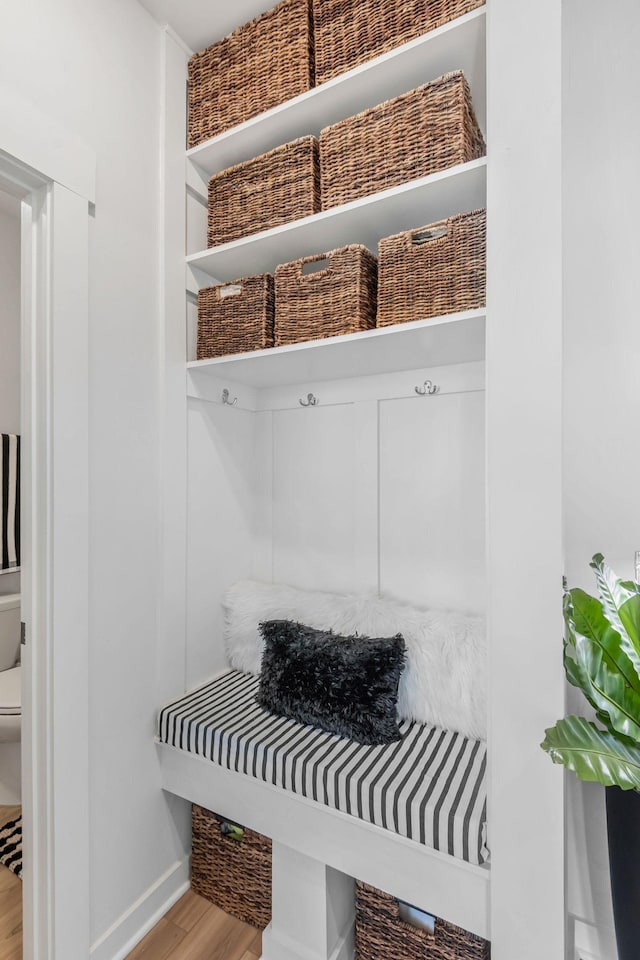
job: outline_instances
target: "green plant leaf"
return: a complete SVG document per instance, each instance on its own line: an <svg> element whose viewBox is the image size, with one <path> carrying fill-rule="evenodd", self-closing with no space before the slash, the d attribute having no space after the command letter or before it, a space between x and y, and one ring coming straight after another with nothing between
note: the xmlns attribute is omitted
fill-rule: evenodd
<svg viewBox="0 0 640 960"><path fill-rule="evenodd" d="M611 627L601 603L581 590L572 590L565 607L567 619L567 639L565 643L565 669L569 680L580 688L608 728L640 743L640 693L637 688L640 680L627 656L621 648L621 635Z"/></svg>
<svg viewBox="0 0 640 960"><path fill-rule="evenodd" d="M595 573L604 612L613 627L621 636L621 642L622 648L633 664L636 674L640 676L640 637L636 626L632 637L623 624L620 610L630 598L637 597L640 586L632 581L622 581L618 579L613 571L606 563L602 554L597 553L593 557L590 565Z"/></svg>
<svg viewBox="0 0 640 960"><path fill-rule="evenodd" d="M575 644L569 644L566 640L564 644L563 662L566 676L569 683L580 689L592 705L597 709L597 704L592 700L591 685L591 681L581 662L576 659L575 650Z"/></svg>
<svg viewBox="0 0 640 960"><path fill-rule="evenodd" d="M636 651L640 654L640 595L634 594L621 605L619 609L619 616L625 632Z"/></svg>
<svg viewBox="0 0 640 960"><path fill-rule="evenodd" d="M623 646L621 634L612 627L604 612L601 602L580 589L576 588L570 591L569 599L565 606L565 619L568 642L577 649L579 638L586 638L601 649L604 661L611 672L620 674L631 688L640 694L640 677ZM636 719L640 720L640 713Z"/></svg>
<svg viewBox="0 0 640 960"><path fill-rule="evenodd" d="M612 729L640 744L640 694L626 683L624 678L615 665L611 668L611 663L602 647L588 637L577 635L576 640L576 661L582 668L581 677L587 677L590 686L588 699L598 711L608 715Z"/></svg>
<svg viewBox="0 0 640 960"><path fill-rule="evenodd" d="M562 764L577 775L581 780L598 782L606 786L616 785L625 790L634 789L640 791L640 748L617 735L601 730L593 723L582 717L569 716L545 731L545 738L541 746L549 755L554 763Z"/></svg>
<svg viewBox="0 0 640 960"><path fill-rule="evenodd" d="M593 694L591 681L582 664L574 658L575 650L565 641L563 662L567 679L572 685L580 689L585 697L595 710L598 720L608 729L612 732L615 732L608 713L601 710Z"/></svg>

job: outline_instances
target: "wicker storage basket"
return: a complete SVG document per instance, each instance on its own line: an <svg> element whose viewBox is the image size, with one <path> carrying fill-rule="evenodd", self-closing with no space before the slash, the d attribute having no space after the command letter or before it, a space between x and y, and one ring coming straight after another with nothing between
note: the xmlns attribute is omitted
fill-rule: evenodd
<svg viewBox="0 0 640 960"><path fill-rule="evenodd" d="M241 841L220 831L225 819L201 807L192 805L192 865L191 886L194 891L217 905L226 912L251 925L262 928L266 927L271 919L271 841L259 834L245 828Z"/></svg>
<svg viewBox="0 0 640 960"><path fill-rule="evenodd" d="M326 209L477 158L485 154L485 144L473 111L470 91L463 72L457 71L322 130L320 138L320 157L322 180L322 208Z"/></svg>
<svg viewBox="0 0 640 960"><path fill-rule="evenodd" d="M198 294L198 321L197 360L261 349L273 346L274 313L274 287L273 278L269 273L240 279L228 284L221 284L201 289Z"/></svg>
<svg viewBox="0 0 640 960"><path fill-rule="evenodd" d="M323 83L335 76L434 29L482 5L486 0L314 0L313 9L315 53L315 75L317 84Z"/></svg>
<svg viewBox="0 0 640 960"><path fill-rule="evenodd" d="M451 217L425 227L382 239L379 243L378 327L483 307L486 301L486 218L484 209Z"/></svg>
<svg viewBox="0 0 640 960"><path fill-rule="evenodd" d="M433 933L414 926L400 917L399 901L394 897L356 880L356 960L487 960L490 956L490 946L489 942L452 924L436 918Z"/></svg>
<svg viewBox="0 0 640 960"><path fill-rule="evenodd" d="M358 332L375 326L376 310L377 259L366 247L354 244L323 254L303 258L277 267L275 274L276 308L274 338L276 346L314 339ZM322 261L327 261L324 268L308 273L303 272L305 267Z"/></svg>
<svg viewBox="0 0 640 960"><path fill-rule="evenodd" d="M229 36L193 56L189 62L188 108L189 122L188 145L192 147L252 117L308 90L314 82L311 0L284 0L277 6L236 30Z"/></svg>
<svg viewBox="0 0 640 960"><path fill-rule="evenodd" d="M215 246L319 212L320 208L320 179L317 140L310 135L274 149L269 152L225 170L210 179L208 190L208 247Z"/></svg>

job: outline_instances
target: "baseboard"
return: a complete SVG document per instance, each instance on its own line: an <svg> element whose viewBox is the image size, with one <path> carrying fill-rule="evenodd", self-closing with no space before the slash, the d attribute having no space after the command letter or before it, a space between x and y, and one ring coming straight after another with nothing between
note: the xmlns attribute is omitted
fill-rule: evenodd
<svg viewBox="0 0 640 960"><path fill-rule="evenodd" d="M186 892L190 884L190 858L186 858L172 865L92 946L90 952L90 960L123 960L181 896Z"/></svg>

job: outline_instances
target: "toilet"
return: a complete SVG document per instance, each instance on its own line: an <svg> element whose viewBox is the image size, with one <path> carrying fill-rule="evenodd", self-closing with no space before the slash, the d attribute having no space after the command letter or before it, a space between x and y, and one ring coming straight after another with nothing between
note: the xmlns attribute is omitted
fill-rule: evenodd
<svg viewBox="0 0 640 960"><path fill-rule="evenodd" d="M21 667L16 665L20 647L20 626L21 614L19 593L7 596L0 596L0 805L11 805L20 804L21 798Z"/></svg>

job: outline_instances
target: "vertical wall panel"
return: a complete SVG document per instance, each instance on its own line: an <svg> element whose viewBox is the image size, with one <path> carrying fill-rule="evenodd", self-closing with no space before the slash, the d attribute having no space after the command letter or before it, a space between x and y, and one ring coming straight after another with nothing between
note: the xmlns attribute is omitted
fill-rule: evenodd
<svg viewBox="0 0 640 960"><path fill-rule="evenodd" d="M415 603L466 610L479 611L484 605L485 518L484 513L484 392L471 392L387 401L380 404L380 539L381 591Z"/></svg>
<svg viewBox="0 0 640 960"><path fill-rule="evenodd" d="M565 956L565 913L563 773L539 748L544 732L564 712L564 680L561 657L562 617L562 266L561 21L563 4L554 0L491 0L488 22L488 136L487 439L488 515L489 737L490 764L489 813L491 860L491 927L493 960L558 960Z"/></svg>
<svg viewBox="0 0 640 960"><path fill-rule="evenodd" d="M273 414L274 448L273 528L273 580L308 588L331 590L354 589L354 510L355 482L354 415L352 406L340 405L331 407L280 411Z"/></svg>
<svg viewBox="0 0 640 960"><path fill-rule="evenodd" d="M272 546L273 530L273 418L271 411L262 411L255 414L254 435L254 470L255 491L254 500L252 577L269 583L273 578L273 551Z"/></svg>
<svg viewBox="0 0 640 960"><path fill-rule="evenodd" d="M563 508L566 572L569 584L595 592L595 582L588 563L593 553L600 550L621 578L633 576L634 551L640 548L640 513L638 509L638 479L640 475L640 449L630 425L638 409L638 369L640 358L640 327L636 310L640 297L640 236L636 225L640 200L640 123L628 122L629 100L640 84L640 9L637 0L619 0L614 7L589 0L565 0L562 6L563 72L563 121L562 125L564 406L563 419ZM609 879L604 790L599 784L578 782L571 774L567 779L568 910L577 948L604 960L616 957ZM586 704L580 691L569 688L568 713L584 713ZM595 451L597 469L586 468L588 451Z"/></svg>
<svg viewBox="0 0 640 960"><path fill-rule="evenodd" d="M191 401L189 408L188 576L187 629L187 687L200 682L225 665L222 637L222 595L228 584L251 575L252 557L252 526L255 491L253 466L254 413L199 401Z"/></svg>

